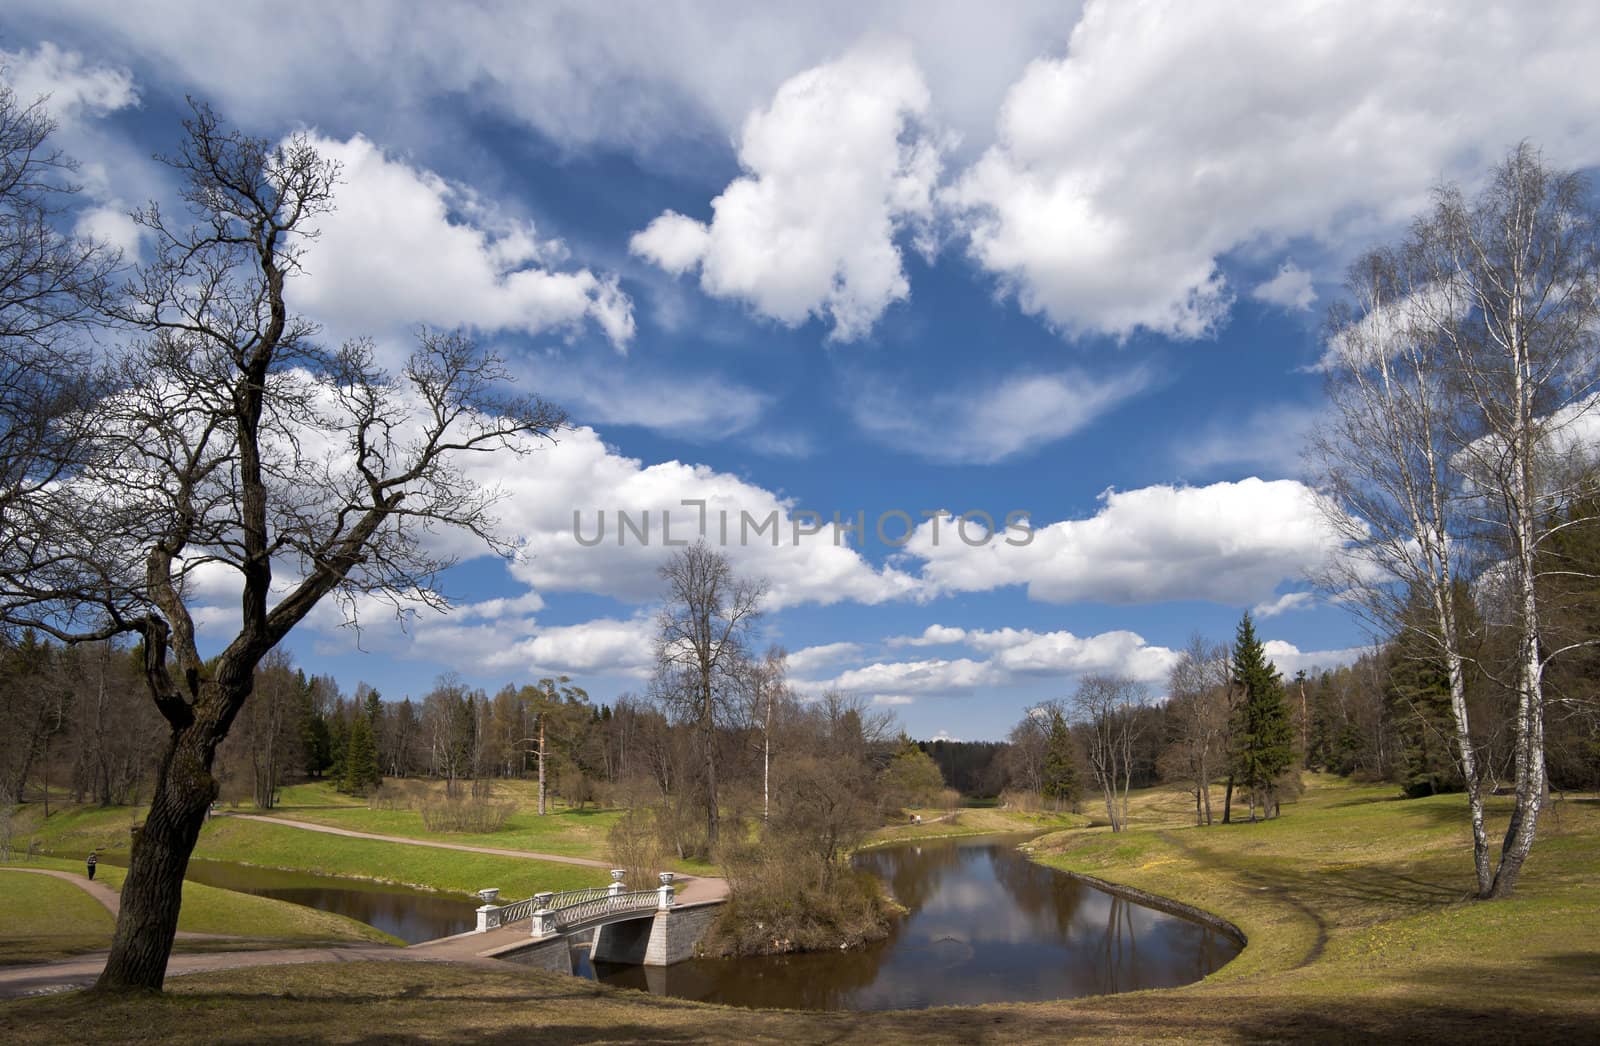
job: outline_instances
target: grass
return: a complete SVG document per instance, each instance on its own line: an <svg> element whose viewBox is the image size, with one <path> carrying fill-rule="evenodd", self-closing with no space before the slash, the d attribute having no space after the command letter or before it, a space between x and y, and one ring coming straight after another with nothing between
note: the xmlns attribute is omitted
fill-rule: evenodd
<svg viewBox="0 0 1600 1046"><path fill-rule="evenodd" d="M280 900L250 895L185 881L179 927L181 931L249 938L262 942L303 944L312 942L404 944L392 936L356 920ZM22 874L4 876L5 901L16 882L49 882L86 902L105 918L82 937L87 945L74 951L91 951L108 947L113 926L110 914L94 899L74 885L46 876ZM20 866L82 872L82 865L77 862L46 857L16 863ZM96 879L119 891L126 871L102 861ZM11 918L0 921L0 940L10 937ZM20 939L49 935L28 932L15 935ZM17 961L46 961L50 956ZM10 956L10 948L0 948L0 953ZM9 905L0 907L9 916Z"/></svg>
<svg viewBox="0 0 1600 1046"><path fill-rule="evenodd" d="M103 948L109 940L113 927L113 918L103 905L76 886L52 877L0 869L0 965L45 962Z"/></svg>
<svg viewBox="0 0 1600 1046"><path fill-rule="evenodd" d="M237 1041L434 1042L477 1040L716 1042L805 1041L873 1042L1189 1041L1330 1040L1556 1042L1590 1038L1600 1019L1600 910L1591 893L1600 868L1600 800L1564 801L1546 823L1516 899L1488 904L1464 900L1472 881L1461 797L1395 801L1391 790L1313 777L1306 795L1275 822L1192 828L1181 796L1156 791L1136 797L1132 829L1116 835L1099 828L1066 830L1033 841L1036 856L1047 863L1174 897L1224 916L1245 931L1251 943L1234 963L1190 987L1058 1002L882 1014L829 1014L745 1011L640 995L530 971L371 963L266 968L176 978L160 998L83 1000L67 995L0 1004L0 1038L17 1043L94 1040L189 1042Z"/></svg>
<svg viewBox="0 0 1600 1046"><path fill-rule="evenodd" d="M1044 812L1026 812L993 808L978 807L958 809L949 818L941 819L948 812L931 808L906 811L923 815L923 823L919 825L904 822L888 825L873 832L863 844L863 848L913 840L1035 832L1087 826L1090 819L1079 814Z"/></svg>
<svg viewBox="0 0 1600 1046"><path fill-rule="evenodd" d="M551 799L547 816L537 815L537 782L511 780L493 782L493 801L514 803L516 807L501 830L490 833L448 833L428 831L417 809L369 809L367 801L338 793L329 782L313 782L283 788L278 806L264 814L358 831L420 839L605 860L607 855L607 833L623 811L590 806L580 810ZM415 790L442 798L443 782L403 782Z"/></svg>
<svg viewBox="0 0 1600 1046"><path fill-rule="evenodd" d="M581 866L337 836L257 821L220 818L212 820L203 830L194 856L261 866L367 879L468 896L485 887L499 887L506 898L527 897L540 890L565 890L606 884L605 871Z"/></svg>

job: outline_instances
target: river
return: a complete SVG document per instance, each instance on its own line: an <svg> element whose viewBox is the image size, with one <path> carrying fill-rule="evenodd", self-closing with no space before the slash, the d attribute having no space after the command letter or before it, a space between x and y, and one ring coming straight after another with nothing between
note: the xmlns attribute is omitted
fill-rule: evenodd
<svg viewBox="0 0 1600 1046"><path fill-rule="evenodd" d="M864 851L855 858L857 865L881 876L908 911L885 940L851 951L765 957L688 961L664 969L589 963L576 949L574 959L580 973L605 983L697 1000L752 1007L839 1010L878 1010L1052 999L1182 985L1202 978L1235 957L1241 947L1233 937L1209 926L1132 902L1030 861L1015 849L1020 837L979 837L928 841Z"/></svg>

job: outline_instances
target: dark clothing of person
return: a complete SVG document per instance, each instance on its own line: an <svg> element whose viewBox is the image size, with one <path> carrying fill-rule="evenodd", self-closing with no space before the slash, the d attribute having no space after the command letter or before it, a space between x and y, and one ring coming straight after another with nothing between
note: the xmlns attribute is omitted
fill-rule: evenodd
<svg viewBox="0 0 1600 1046"><path fill-rule="evenodd" d="M87 874L90 881L94 880L97 866L97 859L94 855L90 855L87 860Z"/></svg>

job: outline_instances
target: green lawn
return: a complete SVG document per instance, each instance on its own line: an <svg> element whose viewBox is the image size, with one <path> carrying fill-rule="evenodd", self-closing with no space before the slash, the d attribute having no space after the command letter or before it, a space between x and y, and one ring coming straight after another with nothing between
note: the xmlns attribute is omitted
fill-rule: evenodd
<svg viewBox="0 0 1600 1046"><path fill-rule="evenodd" d="M213 819L203 830L194 856L270 867L370 879L468 896L485 887L498 887L506 898L526 897L541 890L562 890L603 885L609 880L602 869L528 859L462 852L431 847L350 838L261 822L224 817Z"/></svg>
<svg viewBox="0 0 1600 1046"><path fill-rule="evenodd" d="M178 929L196 933L226 935L275 941L312 942L366 942L404 944L394 937L358 921L284 901L235 892L192 882L185 882ZM45 876L18 874L5 876L3 884L8 892L15 882L49 882L85 901L104 917L103 927L98 924L92 932L93 942L77 951L93 950L108 947L113 923L105 908L76 886ZM14 862L19 866L82 872L82 866L78 862L53 858ZM96 879L119 891L125 874L124 869L101 862ZM0 923L0 933L9 936L10 919ZM31 932L17 935L23 937L38 936ZM24 961L45 961L34 957Z"/></svg>
<svg viewBox="0 0 1600 1046"><path fill-rule="evenodd" d="M1391 789L1312 777L1307 794L1273 822L1194 829L1181 796L1155 791L1136 797L1132 830L1116 835L1100 827L1059 832L1033 842L1043 861L1187 901L1229 919L1250 937L1243 954L1205 981L1183 988L1056 1002L882 1014L824 1014L738 1010L638 995L517 968L497 970L397 963L338 964L240 971L174 979L161 999L98 999L92 1007L69 995L0 1004L0 1037L15 1042L126 1040L151 1042L296 1041L370 1042L380 1027L384 1041L699 1042L811 1041L937 1044L950 1042L1355 1040L1437 1042L1476 1041L1551 1043L1592 1039L1600 1021L1600 908L1592 892L1600 873L1600 800L1563 800L1545 823L1517 899L1487 903L1464 900L1472 881L1463 802L1458 795L1400 802Z"/></svg>
<svg viewBox="0 0 1600 1046"><path fill-rule="evenodd" d="M369 809L367 801L338 793L329 782L314 782L282 788L279 805L269 812L242 807L240 812L259 813L370 833L604 860L608 857L607 833L623 811L589 806L581 810L551 800L546 817L538 816L536 782L502 781L493 783L494 801L516 804L502 829L491 833L440 833L427 830L417 809ZM442 796L442 783L414 782L414 786Z"/></svg>
<svg viewBox="0 0 1600 1046"><path fill-rule="evenodd" d="M99 902L74 885L51 877L10 870L0 866L0 966L49 961L106 947L113 928L113 917Z"/></svg>

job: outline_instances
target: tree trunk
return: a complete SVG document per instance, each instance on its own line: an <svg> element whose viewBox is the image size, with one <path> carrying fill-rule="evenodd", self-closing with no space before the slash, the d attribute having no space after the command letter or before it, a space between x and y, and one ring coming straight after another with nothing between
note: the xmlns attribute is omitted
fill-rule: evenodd
<svg viewBox="0 0 1600 1046"><path fill-rule="evenodd" d="M539 718L538 753L538 816L545 816L547 812L546 745L545 722L545 717L542 713Z"/></svg>
<svg viewBox="0 0 1600 1046"><path fill-rule="evenodd" d="M168 960L176 932L187 865L209 807L219 792L211 770L215 747L209 724L195 724L173 734L161 767L148 816L134 840L110 954L95 988L100 991L159 991L163 985Z"/></svg>
<svg viewBox="0 0 1600 1046"><path fill-rule="evenodd" d="M1225 793L1224 808L1222 823L1227 824L1231 824L1231 806L1235 783L1233 774L1230 773L1227 780Z"/></svg>

